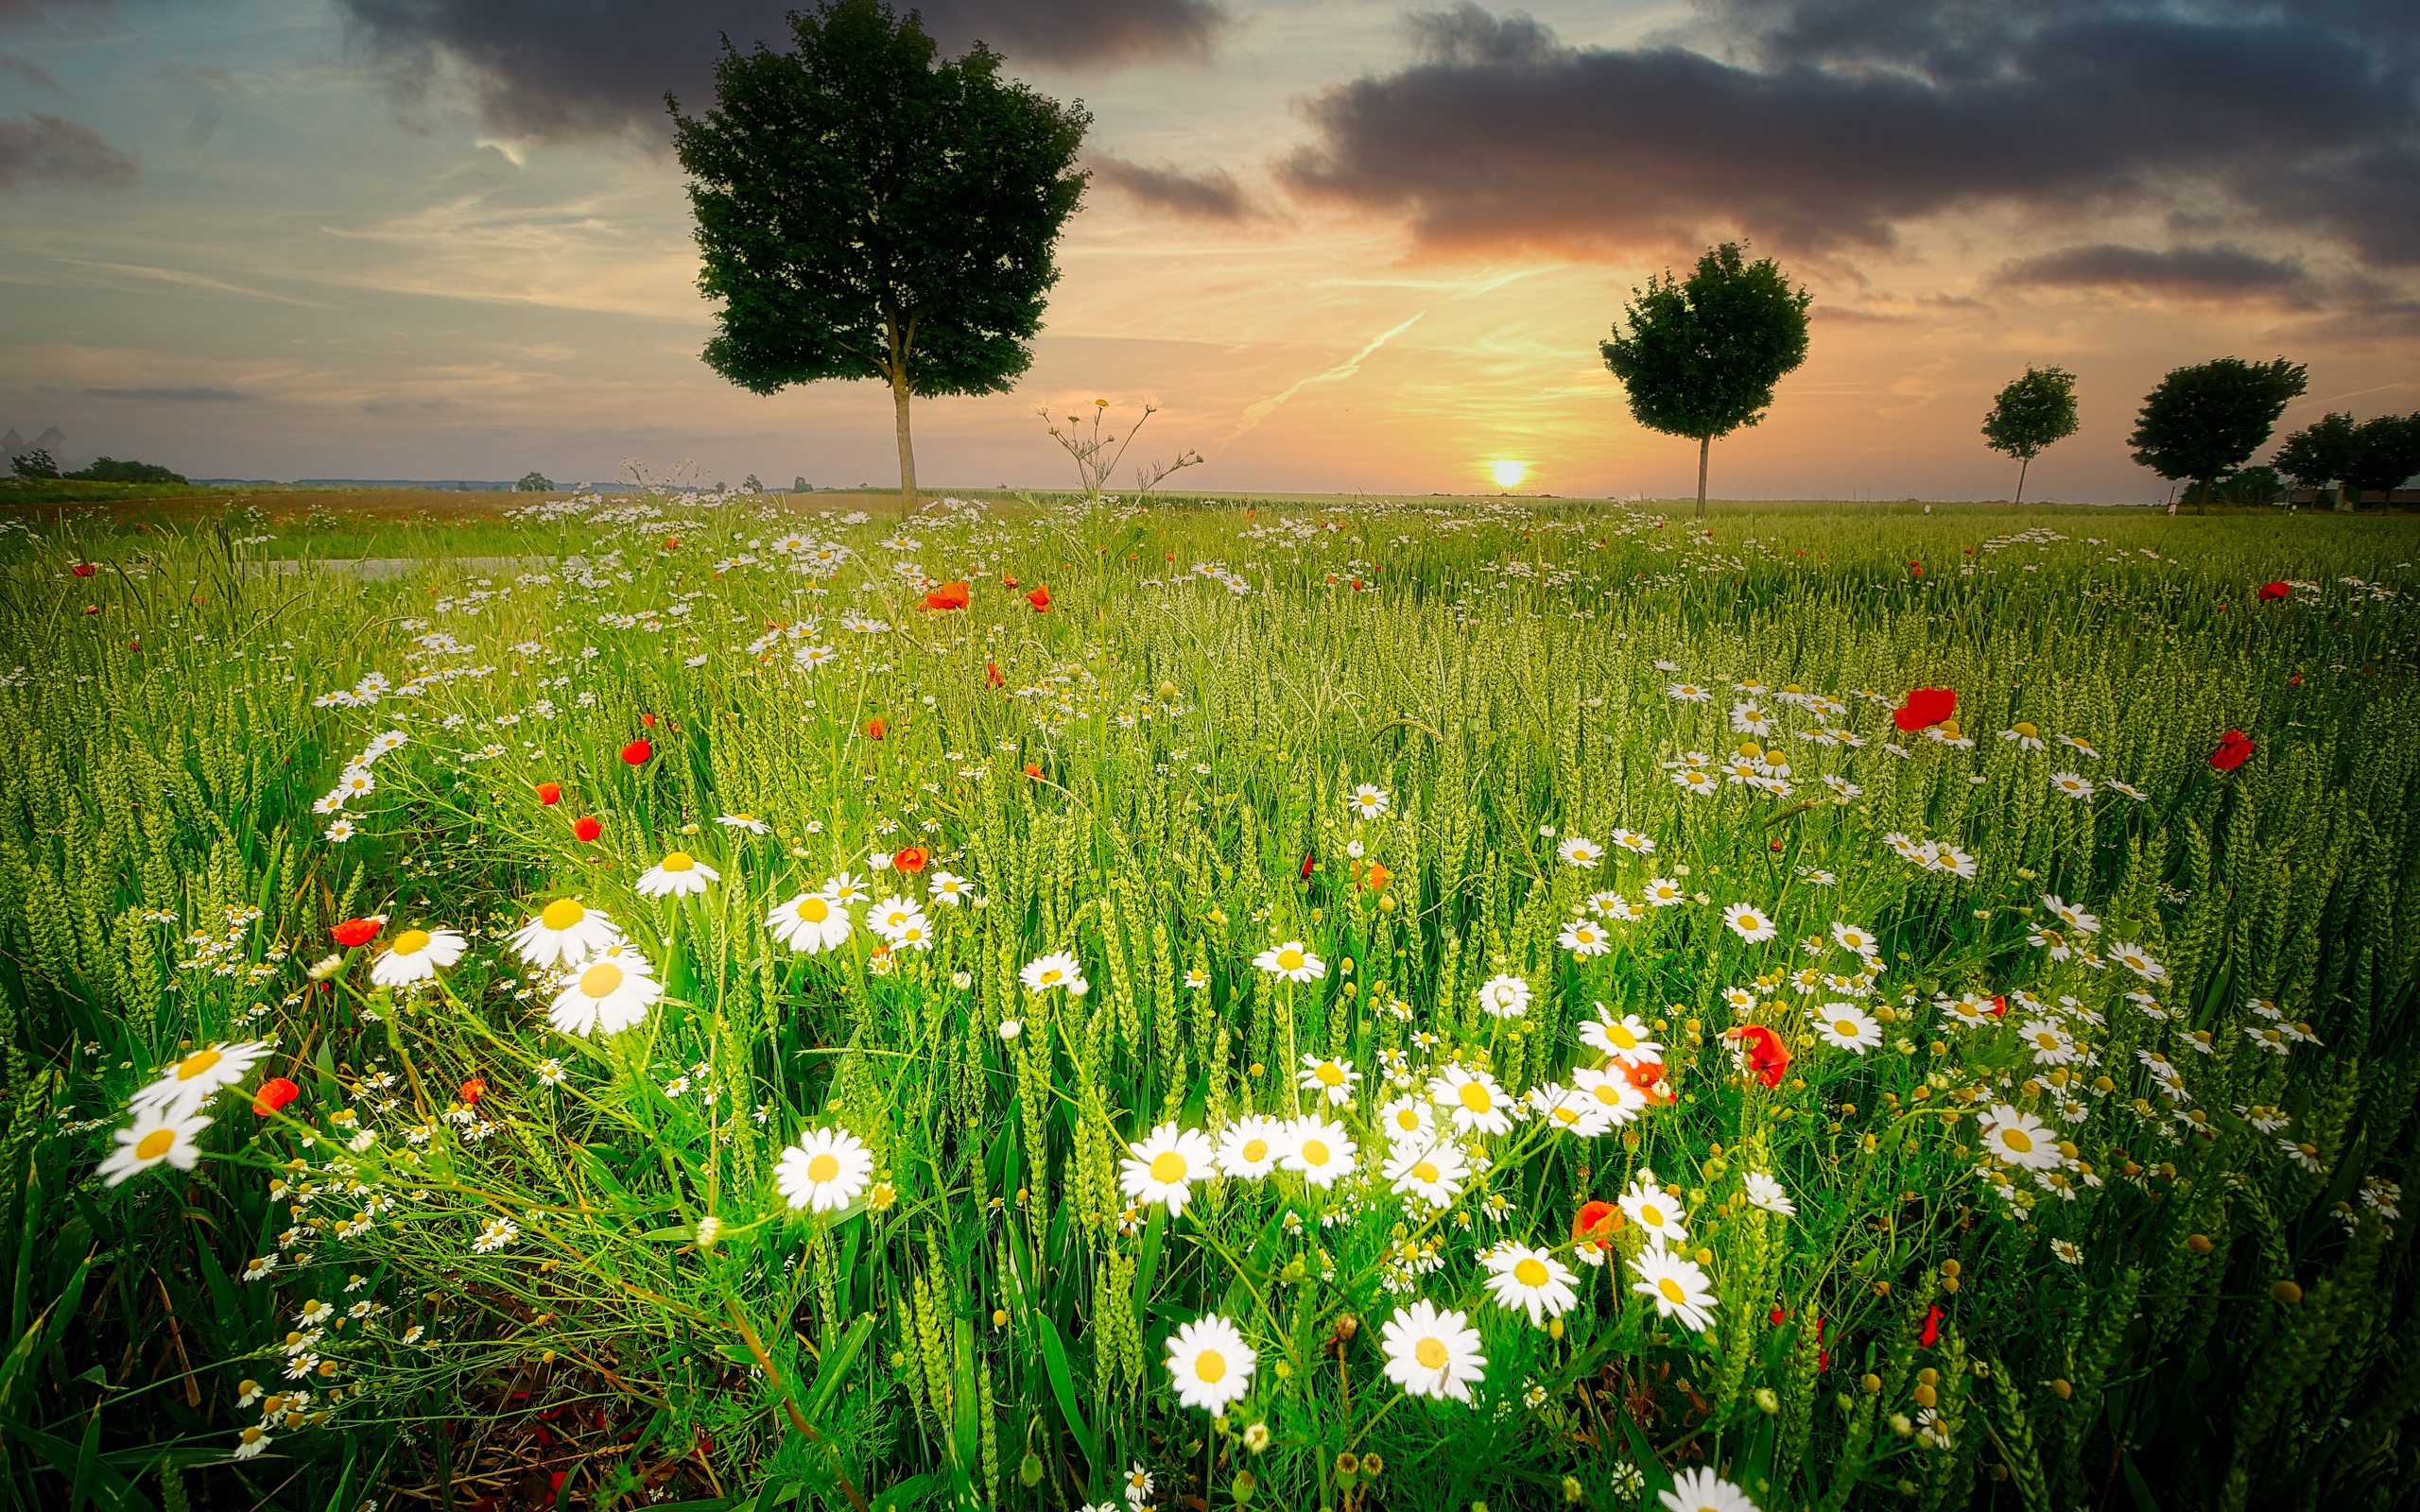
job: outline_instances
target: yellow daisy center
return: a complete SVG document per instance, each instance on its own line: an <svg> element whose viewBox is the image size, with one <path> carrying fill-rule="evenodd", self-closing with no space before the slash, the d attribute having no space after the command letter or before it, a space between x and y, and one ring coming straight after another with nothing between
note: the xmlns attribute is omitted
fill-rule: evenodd
<svg viewBox="0 0 2420 1512"><path fill-rule="evenodd" d="M819 1184L825 1184L834 1180L839 1174L840 1166L836 1157L829 1153L820 1153L812 1158L807 1165L806 1174L809 1180Z"/></svg>
<svg viewBox="0 0 2420 1512"><path fill-rule="evenodd" d="M1198 1379L1206 1383L1214 1383L1223 1379L1227 1368L1223 1356L1216 1350L1204 1349L1196 1355L1195 1371Z"/></svg>
<svg viewBox="0 0 2420 1512"><path fill-rule="evenodd" d="M1168 1151L1154 1157L1150 1166L1150 1173L1154 1180L1163 1183L1171 1183L1184 1179L1188 1171L1188 1162L1183 1153Z"/></svg>
<svg viewBox="0 0 2420 1512"><path fill-rule="evenodd" d="M584 919L586 911L581 903L573 899L562 899L549 903L541 913L540 921L546 930L560 932L578 924Z"/></svg>
<svg viewBox="0 0 2420 1512"><path fill-rule="evenodd" d="M601 998L612 995L622 983L625 974L620 967L610 962L600 962L585 970L579 980L579 988L583 994L593 998Z"/></svg>
<svg viewBox="0 0 2420 1512"><path fill-rule="evenodd" d="M2013 728L2019 736L2028 739L2038 738L2039 731L2037 727L2031 723L2020 721L2014 724Z"/></svg>
<svg viewBox="0 0 2420 1512"><path fill-rule="evenodd" d="M1423 1160L1414 1165L1409 1173L1413 1178L1421 1182L1433 1184L1441 1180L1441 1174L1438 1167L1432 1161Z"/></svg>
<svg viewBox="0 0 2420 1512"><path fill-rule="evenodd" d="M184 1057L176 1066L176 1075L180 1081L190 1080L205 1074L217 1065L224 1057L216 1049L201 1049Z"/></svg>
<svg viewBox="0 0 2420 1512"><path fill-rule="evenodd" d="M1548 1280L1548 1273L1545 1265L1535 1258L1525 1257L1512 1267L1512 1275L1515 1280L1525 1286L1537 1287L1544 1285Z"/></svg>
<svg viewBox="0 0 2420 1512"><path fill-rule="evenodd" d="M2004 1144L2013 1151L2022 1154L2031 1152L2033 1147L2033 1143L2030 1136L2021 1129L2009 1128L2002 1131L2001 1137Z"/></svg>
<svg viewBox="0 0 2420 1512"><path fill-rule="evenodd" d="M1660 1279L1657 1282L1658 1289L1665 1298L1676 1304L1685 1302L1686 1297L1685 1290L1673 1279L1668 1277Z"/></svg>
<svg viewBox="0 0 2420 1512"><path fill-rule="evenodd" d="M1280 969L1288 971L1300 970L1304 965L1305 957L1301 950L1286 949L1278 953L1277 959Z"/></svg>
<svg viewBox="0 0 2420 1512"><path fill-rule="evenodd" d="M1856 1038L1858 1032L1858 1026L1855 1021L1845 1019L1836 1020L1834 1026L1836 1033L1843 1038Z"/></svg>
<svg viewBox="0 0 2420 1512"><path fill-rule="evenodd" d="M1643 1226L1652 1228L1663 1226L1666 1220L1660 1209L1651 1204L1643 1204L1640 1209L1640 1218Z"/></svg>
<svg viewBox="0 0 2420 1512"><path fill-rule="evenodd" d="M1331 1151L1324 1142L1314 1139L1304 1143L1301 1147L1301 1153L1306 1164L1314 1166L1322 1166L1329 1161Z"/></svg>
<svg viewBox="0 0 2420 1512"><path fill-rule="evenodd" d="M1606 1027L1606 1038L1617 1047L1625 1050L1636 1048L1639 1043L1638 1037L1622 1024L1613 1024Z"/></svg>
<svg viewBox="0 0 2420 1512"><path fill-rule="evenodd" d="M1447 1349L1441 1340L1433 1337L1420 1339L1415 1347L1414 1357L1422 1366L1432 1370L1443 1368L1447 1363L1449 1357Z"/></svg>
<svg viewBox="0 0 2420 1512"><path fill-rule="evenodd" d="M696 863L693 857L685 852L676 850L666 855L661 863L661 869L671 872L686 872L695 868Z"/></svg>
<svg viewBox="0 0 2420 1512"><path fill-rule="evenodd" d="M1468 1082L1461 1088L1458 1095L1461 1105L1465 1108L1476 1113L1484 1113L1492 1108L1492 1097L1484 1085L1477 1082Z"/></svg>
<svg viewBox="0 0 2420 1512"><path fill-rule="evenodd" d="M1241 1154L1244 1161L1256 1163L1267 1159L1270 1149L1269 1143L1266 1140L1254 1138L1246 1141L1241 1149Z"/></svg>
<svg viewBox="0 0 2420 1512"><path fill-rule="evenodd" d="M830 917L830 905L824 898L812 896L802 900L795 911L802 921L813 923L822 923Z"/></svg>
<svg viewBox="0 0 2420 1512"><path fill-rule="evenodd" d="M1344 1072L1333 1061L1321 1064L1315 1071L1316 1079L1324 1085L1331 1087L1342 1085L1345 1080Z"/></svg>
<svg viewBox="0 0 2420 1512"><path fill-rule="evenodd" d="M414 929L404 932L397 936L390 947L391 953L400 955L413 955L425 949L431 942L432 936L425 930Z"/></svg>
<svg viewBox="0 0 2420 1512"><path fill-rule="evenodd" d="M146 1135L133 1148L137 1159L146 1161L157 1160L164 1156L175 1143L176 1135L172 1128L159 1128Z"/></svg>

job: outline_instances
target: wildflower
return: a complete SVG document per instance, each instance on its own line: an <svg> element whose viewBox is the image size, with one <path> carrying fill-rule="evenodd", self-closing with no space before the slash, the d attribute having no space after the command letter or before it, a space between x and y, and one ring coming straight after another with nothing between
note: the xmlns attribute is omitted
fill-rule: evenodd
<svg viewBox="0 0 2420 1512"><path fill-rule="evenodd" d="M1002 1020L997 1031L999 1038L1005 1042L1013 1041L1021 1036L1024 1026L1022 1020L1011 1018Z"/></svg>
<svg viewBox="0 0 2420 1512"><path fill-rule="evenodd" d="M1837 922L1831 928L1832 938L1841 946L1872 961L1879 952L1880 942L1872 932L1857 926Z"/></svg>
<svg viewBox="0 0 2420 1512"><path fill-rule="evenodd" d="M917 607L920 610L934 611L951 611L965 610L971 601L971 587L965 580L956 580L939 586L926 593Z"/></svg>
<svg viewBox="0 0 2420 1512"><path fill-rule="evenodd" d="M1820 1039L1835 1047L1859 1055L1881 1044L1882 1038L1878 1022L1849 1002L1827 1003L1810 1015Z"/></svg>
<svg viewBox="0 0 2420 1512"><path fill-rule="evenodd" d="M1442 1212L1461 1194L1469 1167L1466 1156L1458 1144L1432 1139L1396 1142L1381 1169L1392 1192L1399 1195L1414 1196Z"/></svg>
<svg viewBox="0 0 2420 1512"><path fill-rule="evenodd" d="M2070 928L2085 934L2097 934L2100 927L2099 919L2078 906L2069 904L2055 895L2043 895L2040 900L2041 905Z"/></svg>
<svg viewBox="0 0 2420 1512"><path fill-rule="evenodd" d="M575 967L621 938L618 929L606 915L589 909L577 900L568 898L552 901L510 938L524 963L535 968Z"/></svg>
<svg viewBox="0 0 2420 1512"><path fill-rule="evenodd" d="M2264 584L2257 590L2256 600L2262 604L2287 598L2291 593L2291 585L2285 581L2272 581Z"/></svg>
<svg viewBox="0 0 2420 1512"><path fill-rule="evenodd" d="M652 756L652 745L648 739L640 738L624 745L619 753L620 759L626 764L633 766L644 765Z"/></svg>
<svg viewBox="0 0 2420 1512"><path fill-rule="evenodd" d="M1724 908L1724 922L1746 943L1757 943L1772 939L1778 935L1777 927L1772 919L1752 904L1735 903Z"/></svg>
<svg viewBox="0 0 2420 1512"><path fill-rule="evenodd" d="M1491 1016L1501 1020L1517 1019L1525 1014L1531 996L1530 986L1524 979L1507 974L1497 974L1478 988L1478 1005Z"/></svg>
<svg viewBox="0 0 2420 1512"><path fill-rule="evenodd" d="M233 1458L239 1460L253 1458L265 1451L272 1441L271 1435L258 1425L251 1425L240 1431L238 1443L233 1453Z"/></svg>
<svg viewBox="0 0 2420 1512"><path fill-rule="evenodd" d="M255 1093L252 1103L252 1108L256 1115L263 1117L270 1116L294 1101L300 1092L299 1086L288 1078L278 1076L265 1080Z"/></svg>
<svg viewBox="0 0 2420 1512"><path fill-rule="evenodd" d="M1752 1169L1744 1174L1743 1182L1746 1197L1754 1206L1785 1217L1796 1215L1795 1206L1779 1181L1769 1173Z"/></svg>
<svg viewBox="0 0 2420 1512"><path fill-rule="evenodd" d="M2055 1136L2036 1119L2008 1104L1998 1104L1980 1118L1981 1142L1988 1151L2012 1165L2030 1170L2042 1170L2058 1166L2063 1159L2056 1145Z"/></svg>
<svg viewBox="0 0 2420 1512"><path fill-rule="evenodd" d="M562 1086L568 1078L561 1060L549 1057L533 1068L533 1079L541 1085L551 1087Z"/></svg>
<svg viewBox="0 0 2420 1512"><path fill-rule="evenodd" d="M2050 1247L2055 1257L2066 1264L2081 1266L2085 1260L2082 1248L2072 1242L2065 1239L2052 1239Z"/></svg>
<svg viewBox="0 0 2420 1512"><path fill-rule="evenodd" d="M1652 878L1645 885L1644 894L1646 902L1652 907L1666 907L1677 905L1686 901L1686 893L1676 880L1668 878Z"/></svg>
<svg viewBox="0 0 2420 1512"><path fill-rule="evenodd" d="M1647 1025L1634 1013L1616 1020L1600 1002L1594 1004L1599 1018L1582 1024L1579 1033L1582 1041L1610 1058L1627 1063L1660 1056L1664 1046L1653 1039Z"/></svg>
<svg viewBox="0 0 2420 1512"><path fill-rule="evenodd" d="M275 1253L248 1261L241 1278L248 1282L262 1280L276 1268L283 1257Z"/></svg>
<svg viewBox="0 0 2420 1512"><path fill-rule="evenodd" d="M1169 1338L1166 1363L1180 1403L1217 1415L1248 1393L1257 1357L1234 1323L1222 1315L1212 1314L1182 1325Z"/></svg>
<svg viewBox="0 0 2420 1512"><path fill-rule="evenodd" d="M2302 1169L2312 1174L2325 1174L2326 1168L2319 1146L2309 1142L2299 1142L2289 1139L2282 1139L2277 1142L2279 1149ZM119 1137L124 1140L126 1134L122 1131Z"/></svg>
<svg viewBox="0 0 2420 1512"><path fill-rule="evenodd" d="M2073 771L2062 771L2050 775L2048 782L2052 789L2079 801L2090 799L2096 792L2095 784Z"/></svg>
<svg viewBox="0 0 2420 1512"><path fill-rule="evenodd" d="M891 944L899 945L910 935L929 945L928 922L921 908L913 902L903 897L894 896L881 901L869 909L866 919L867 927Z"/></svg>
<svg viewBox="0 0 2420 1512"><path fill-rule="evenodd" d="M1904 704L1893 711L1893 723L1901 731L1911 733L1941 724L1955 713L1957 696L1954 691L1944 688L1918 688L1910 691Z"/></svg>
<svg viewBox="0 0 2420 1512"><path fill-rule="evenodd" d="M1488 1274L1485 1285L1497 1303L1510 1311L1527 1311L1534 1327L1543 1325L1547 1317L1559 1317L1576 1304L1577 1297L1572 1285L1577 1276L1546 1249L1508 1244L1481 1258Z"/></svg>
<svg viewBox="0 0 2420 1512"><path fill-rule="evenodd" d="M385 916L380 915L345 920L332 927L329 933L336 943L348 949L362 946L373 939L383 926Z"/></svg>
<svg viewBox="0 0 2420 1512"><path fill-rule="evenodd" d="M2108 954L2110 959L2124 967L2145 980L2156 983L2166 980L2169 975L2168 969L2134 943L2119 943L2109 946Z"/></svg>
<svg viewBox="0 0 2420 1512"><path fill-rule="evenodd" d="M1684 1214L1679 1205L1655 1184L1652 1172L1642 1169L1639 1175L1617 1199L1617 1205L1624 1214L1647 1232L1668 1243L1678 1243L1688 1238L1688 1231L1682 1221Z"/></svg>
<svg viewBox="0 0 2420 1512"><path fill-rule="evenodd" d="M1387 791L1371 784L1360 784L1354 789L1348 799L1348 805L1355 817L1365 820L1382 816L1388 810L1391 799Z"/></svg>
<svg viewBox="0 0 2420 1512"><path fill-rule="evenodd" d="M886 738L888 728L887 720L880 716L875 716L868 721L865 727L865 733L869 739L878 742Z"/></svg>
<svg viewBox="0 0 2420 1512"><path fill-rule="evenodd" d="M534 791L543 806L552 806L560 802L562 793L562 784L552 782L536 784Z"/></svg>
<svg viewBox="0 0 2420 1512"><path fill-rule="evenodd" d="M1254 966L1289 981L1298 983L1315 980L1325 976L1325 965L1318 956L1309 953L1300 940L1290 940L1264 951L1254 957Z"/></svg>
<svg viewBox="0 0 2420 1512"><path fill-rule="evenodd" d="M133 1124L113 1133L116 1147L96 1171L112 1188L139 1173L164 1162L182 1171L193 1171L201 1155L195 1137L214 1120L172 1105L135 1113Z"/></svg>
<svg viewBox="0 0 2420 1512"><path fill-rule="evenodd" d="M921 873L928 864L929 856L925 849L920 846L908 846L893 853L890 859L892 867L904 873L914 874Z"/></svg>
<svg viewBox="0 0 2420 1512"><path fill-rule="evenodd" d="M1423 1097L1412 1095L1392 1100L1379 1110L1379 1124L1386 1131L1391 1142L1399 1144L1409 1143L1426 1143L1434 1132L1434 1117L1430 1103Z"/></svg>
<svg viewBox="0 0 2420 1512"><path fill-rule="evenodd" d="M1243 1179L1259 1179L1270 1174L1284 1154L1285 1128L1277 1121L1265 1116L1250 1115L1231 1125L1221 1137L1218 1151L1218 1168L1226 1177Z"/></svg>
<svg viewBox="0 0 2420 1512"><path fill-rule="evenodd" d="M1280 1168L1301 1174L1309 1184L1325 1191L1356 1168L1357 1145L1340 1126L1328 1124L1315 1112L1297 1120L1285 1131Z"/></svg>
<svg viewBox="0 0 2420 1512"><path fill-rule="evenodd" d="M849 912L830 894L828 883L824 891L800 894L775 908L766 919L767 927L788 948L812 954L838 948L848 939L852 927Z"/></svg>
<svg viewBox="0 0 2420 1512"><path fill-rule="evenodd" d="M270 1051L267 1044L255 1041L232 1042L218 1041L184 1056L130 1099L129 1111L138 1116L156 1113L173 1121L198 1111L221 1090L238 1084Z"/></svg>
<svg viewBox="0 0 2420 1512"><path fill-rule="evenodd" d="M1165 1202L1171 1217L1181 1215L1190 1197L1190 1182L1216 1174L1216 1153L1206 1136L1198 1130L1181 1128L1176 1123L1163 1123L1132 1147L1132 1155L1121 1162L1121 1188L1131 1200L1143 1204Z"/></svg>
<svg viewBox="0 0 2420 1512"><path fill-rule="evenodd" d="M2063 1065L2071 1063L2080 1058L2075 1040L2060 1025L2045 1019L2026 1022L2019 1029L2020 1038L2025 1040L2035 1063L2042 1065Z"/></svg>
<svg viewBox="0 0 2420 1512"><path fill-rule="evenodd" d="M1585 959L1608 954L1612 943L1610 936L1585 919L1575 919L1565 925L1558 936L1558 944Z"/></svg>
<svg viewBox="0 0 2420 1512"><path fill-rule="evenodd" d="M1063 988L1075 995L1083 995L1076 988L1085 982L1074 955L1064 953L1053 953L1037 958L1021 969L1020 979L1028 990L1038 994L1055 988Z"/></svg>
<svg viewBox="0 0 2420 1512"><path fill-rule="evenodd" d="M1612 1127L1631 1123L1647 1105L1647 1095L1618 1070L1612 1072L1583 1067L1572 1075L1576 1097L1592 1106L1601 1127Z"/></svg>
<svg viewBox="0 0 2420 1512"><path fill-rule="evenodd" d="M1051 606L1052 600L1046 585L1038 585L1025 595L1033 611L1038 613L1047 611Z"/></svg>
<svg viewBox="0 0 2420 1512"><path fill-rule="evenodd" d="M971 885L968 880L944 870L935 869L928 883L932 899L937 904L953 907L961 905L971 898Z"/></svg>
<svg viewBox="0 0 2420 1512"><path fill-rule="evenodd" d="M2209 766L2220 772L2231 772L2244 764L2255 752L2256 743L2238 730L2229 729L2221 738L2220 743L2207 758Z"/></svg>
<svg viewBox="0 0 2420 1512"><path fill-rule="evenodd" d="M344 844L354 837L358 828L348 818L339 817L327 827L324 836L333 844Z"/></svg>
<svg viewBox="0 0 2420 1512"><path fill-rule="evenodd" d="M1582 836L1574 835L1564 838L1557 847L1557 856L1568 865L1581 869L1595 869L1603 861L1604 851L1595 842Z"/></svg>
<svg viewBox="0 0 2420 1512"><path fill-rule="evenodd" d="M1669 1250L1651 1246L1628 1263L1637 1278L1631 1290L1649 1297L1662 1318L1677 1318L1692 1331L1703 1332L1711 1326L1716 1301L1705 1274L1697 1263Z"/></svg>
<svg viewBox="0 0 2420 1512"><path fill-rule="evenodd" d="M1792 1057L1777 1033L1766 1025L1749 1024L1727 1031L1727 1037L1736 1041L1742 1071L1754 1075L1769 1089L1778 1086Z"/></svg>
<svg viewBox="0 0 2420 1512"><path fill-rule="evenodd" d="M1351 1099L1353 1087L1361 1080L1361 1074L1348 1061L1306 1053L1302 1057L1304 1068L1298 1074L1298 1084L1303 1091L1324 1096L1334 1106L1341 1107Z"/></svg>
<svg viewBox="0 0 2420 1512"><path fill-rule="evenodd" d="M1675 1477L1672 1488L1659 1493L1659 1499L1668 1512L1757 1512L1755 1505L1741 1487L1722 1479L1710 1469L1697 1468L1682 1471Z"/></svg>
<svg viewBox="0 0 2420 1512"><path fill-rule="evenodd" d="M663 988L653 978L647 962L634 952L613 946L614 959L600 958L586 967L576 980L560 992L548 1009L549 1022L562 1033L588 1036L619 1034L644 1021L650 1006L661 997Z"/></svg>
<svg viewBox="0 0 2420 1512"><path fill-rule="evenodd" d="M1487 1359L1478 1352L1480 1340L1462 1311L1440 1311L1425 1298L1398 1310L1380 1329L1386 1376L1411 1395L1471 1401L1470 1384L1482 1380Z"/></svg>
<svg viewBox="0 0 2420 1512"><path fill-rule="evenodd" d="M2000 739L2017 744L2021 750L2041 750L2046 748L2038 728L2030 722L2019 721L2011 728L1997 732Z"/></svg>
<svg viewBox="0 0 2420 1512"><path fill-rule="evenodd" d="M575 820L573 830L576 839L583 843L594 843L602 833L602 821L591 816L584 816Z"/></svg>
<svg viewBox="0 0 2420 1512"><path fill-rule="evenodd" d="M857 1137L845 1129L812 1130L784 1151L776 1165L776 1186L791 1209L826 1212L846 1209L863 1193L872 1172L873 1155Z"/></svg>
<svg viewBox="0 0 2420 1512"><path fill-rule="evenodd" d="M474 1240L471 1247L476 1253L493 1253L510 1246L518 1238L520 1231L517 1225L509 1218L499 1217L488 1221L478 1237Z"/></svg>
<svg viewBox="0 0 2420 1512"><path fill-rule="evenodd" d="M718 816L716 822L722 827L742 830L752 834L761 835L769 832L769 825L751 814L725 814Z"/></svg>
<svg viewBox="0 0 2420 1512"><path fill-rule="evenodd" d="M1455 1128L1466 1133L1500 1134L1509 1131L1511 1101L1495 1079L1485 1071L1474 1071L1456 1063L1429 1082L1428 1090L1433 1103L1445 1109Z"/></svg>
<svg viewBox="0 0 2420 1512"><path fill-rule="evenodd" d="M709 885L721 880L718 871L683 851L676 850L666 853L661 862L642 874L633 884L634 890L643 896L687 896L703 893Z"/></svg>
<svg viewBox="0 0 2420 1512"><path fill-rule="evenodd" d="M1668 685L1667 695L1675 700L1702 703L1709 701L1712 695L1709 689L1689 682L1677 682Z"/></svg>

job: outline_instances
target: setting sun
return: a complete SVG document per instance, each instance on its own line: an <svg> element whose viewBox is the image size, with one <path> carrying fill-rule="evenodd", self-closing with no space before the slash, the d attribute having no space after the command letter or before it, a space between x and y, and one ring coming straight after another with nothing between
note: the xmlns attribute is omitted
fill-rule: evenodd
<svg viewBox="0 0 2420 1512"><path fill-rule="evenodd" d="M1510 489L1517 486L1524 480L1527 471L1526 463L1515 460L1495 460L1492 465L1492 474L1495 482L1499 488Z"/></svg>

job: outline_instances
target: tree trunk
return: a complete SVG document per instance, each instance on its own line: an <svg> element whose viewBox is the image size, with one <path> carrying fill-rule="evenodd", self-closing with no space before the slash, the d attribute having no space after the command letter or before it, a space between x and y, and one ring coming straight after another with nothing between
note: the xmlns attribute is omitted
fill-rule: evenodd
<svg viewBox="0 0 2420 1512"><path fill-rule="evenodd" d="M2021 507L2023 490L2027 472L2030 467L2030 456L2021 458L2020 474L2020 479L2015 498L2013 502L2013 507Z"/></svg>
<svg viewBox="0 0 2420 1512"><path fill-rule="evenodd" d="M1710 445L1710 436L1701 438L1701 451L1697 495L1697 518L1702 523L1706 515L1706 489L1708 455Z"/></svg>
<svg viewBox="0 0 2420 1512"><path fill-rule="evenodd" d="M913 511L917 502L917 486L910 426L910 396L904 371L894 367L893 388L896 434L899 455L903 516Z"/></svg>
<svg viewBox="0 0 2420 1512"><path fill-rule="evenodd" d="M2332 508L2339 512L2354 512L2358 510L2361 491L2340 483L2335 490L2336 498Z"/></svg>

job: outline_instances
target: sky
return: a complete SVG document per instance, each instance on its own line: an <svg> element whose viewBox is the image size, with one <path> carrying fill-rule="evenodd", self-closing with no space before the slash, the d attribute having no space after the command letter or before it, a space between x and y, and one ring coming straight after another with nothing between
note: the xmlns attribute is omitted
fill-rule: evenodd
<svg viewBox="0 0 2420 1512"><path fill-rule="evenodd" d="M1696 446L1639 427L1597 350L1634 287L1727 238L1774 258L1814 296L1811 352L1760 423L1714 444L1716 497L2006 498L2015 475L1978 435L1995 391L2033 364L2077 373L2083 428L2032 464L2028 497L2128 503L2167 495L2124 444L2142 396L2169 369L2222 355L2307 363L2310 388L2283 421L2420 410L2420 14L2408 0L1557 0L1522 9L1335 0L934 0L922 15L948 51L982 39L1034 88L1091 110L1086 204L1069 224L1032 368L1011 394L918 402L914 422L925 487L1067 487L1075 475L1040 420L1108 400L1120 425L1156 404L1130 456L1204 455L1171 486L1207 490L1471 492L1519 463L1521 492L1663 498L1693 491ZM714 329L662 96L708 105L717 39L786 41L777 0L0 0L0 430L63 432L67 460L130 455L203 477L664 479L846 486L897 481L889 394L874 384L821 383L761 397L732 387L700 360Z"/></svg>

